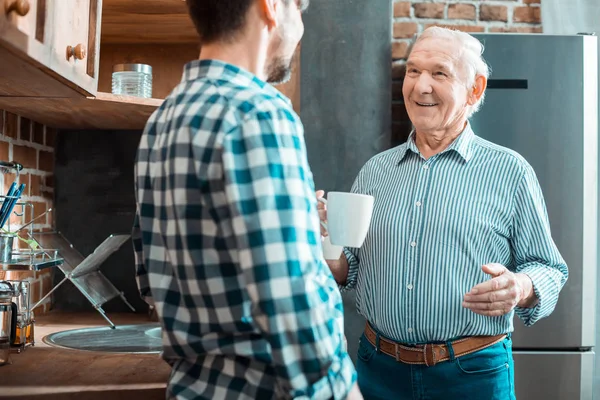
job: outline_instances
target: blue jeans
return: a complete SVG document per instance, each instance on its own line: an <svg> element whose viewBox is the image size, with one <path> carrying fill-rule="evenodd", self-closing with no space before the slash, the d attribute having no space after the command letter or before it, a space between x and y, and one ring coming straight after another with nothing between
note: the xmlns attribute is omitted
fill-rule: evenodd
<svg viewBox="0 0 600 400"><path fill-rule="evenodd" d="M377 351L364 335L360 338L357 363L358 383L365 400L515 400L514 387L514 367L512 353L512 342L509 335L505 340L480 351L431 366L405 364L386 354Z"/></svg>

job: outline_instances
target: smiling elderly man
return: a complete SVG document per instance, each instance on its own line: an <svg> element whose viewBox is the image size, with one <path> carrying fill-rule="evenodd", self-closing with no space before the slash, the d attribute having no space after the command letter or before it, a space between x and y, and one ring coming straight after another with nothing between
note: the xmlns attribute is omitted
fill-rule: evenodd
<svg viewBox="0 0 600 400"><path fill-rule="evenodd" d="M352 191L375 196L373 218L366 241L360 249L346 249L339 261L327 262L338 283L345 289L357 288L357 307L368 323L359 345L357 366L359 385L366 399L451 399L506 400L515 399L511 339L514 312L527 326L552 313L568 274L567 266L552 239L542 192L532 167L517 153L482 139L473 132L468 119L480 106L484 97L489 69L482 57L483 48L480 42L468 34L436 27L425 30L415 43L407 61L403 92L406 108L414 129L406 143L375 156L360 171ZM326 210L320 205L321 218L326 220Z"/></svg>

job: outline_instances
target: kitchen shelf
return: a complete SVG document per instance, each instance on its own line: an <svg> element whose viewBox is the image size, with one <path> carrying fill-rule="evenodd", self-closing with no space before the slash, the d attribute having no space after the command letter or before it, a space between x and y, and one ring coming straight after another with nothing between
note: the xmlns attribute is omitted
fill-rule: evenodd
<svg viewBox="0 0 600 400"><path fill-rule="evenodd" d="M30 97L0 97L0 109L17 114L53 128L64 129L90 129L139 130L143 129L149 117L162 103L164 99L148 99L126 96L122 96L99 92L95 98L52 98Z"/></svg>
<svg viewBox="0 0 600 400"><path fill-rule="evenodd" d="M199 43L199 36L188 14L186 3L181 0L103 0L101 39L101 44L125 43L129 44L134 43L158 44L171 43Z"/></svg>

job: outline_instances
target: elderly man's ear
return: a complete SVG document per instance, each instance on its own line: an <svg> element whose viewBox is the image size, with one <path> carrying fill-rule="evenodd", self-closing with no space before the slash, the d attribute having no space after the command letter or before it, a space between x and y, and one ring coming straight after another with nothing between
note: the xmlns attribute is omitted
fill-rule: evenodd
<svg viewBox="0 0 600 400"><path fill-rule="evenodd" d="M484 76L480 75L476 77L475 82L472 88L469 93L468 98L468 104L473 105L477 103L482 96L487 86L487 80Z"/></svg>

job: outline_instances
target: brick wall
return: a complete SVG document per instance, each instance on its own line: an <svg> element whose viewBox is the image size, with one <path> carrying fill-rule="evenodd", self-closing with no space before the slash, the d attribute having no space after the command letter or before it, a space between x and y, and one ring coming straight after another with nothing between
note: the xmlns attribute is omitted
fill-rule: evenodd
<svg viewBox="0 0 600 400"><path fill-rule="evenodd" d="M33 204L33 217L38 216L53 205L53 183L55 131L40 124L7 112L0 110L0 160L7 161L15 161L21 163L24 168L19 175L17 183L25 183L26 187L22 199ZM0 279L27 279L31 281L32 302L36 302L52 288L52 269L39 272L0 272ZM33 225L35 230L46 230L53 226L53 213L50 213ZM0 188L5 195L10 185L17 176L13 174L0 175ZM46 299L43 305L34 311L38 314L50 310L50 299ZM20 220L13 217L11 221L19 227ZM31 220L31 215L25 215L25 222Z"/></svg>
<svg viewBox="0 0 600 400"><path fill-rule="evenodd" d="M402 78L404 74L403 66L409 44L414 35L433 25L443 26L469 32L503 32L542 33L541 8L541 0L427 0L394 0L393 7L393 28L392 57L394 61L392 90L393 100L392 112L393 124L392 145L399 144L406 140L411 128L402 100Z"/></svg>

